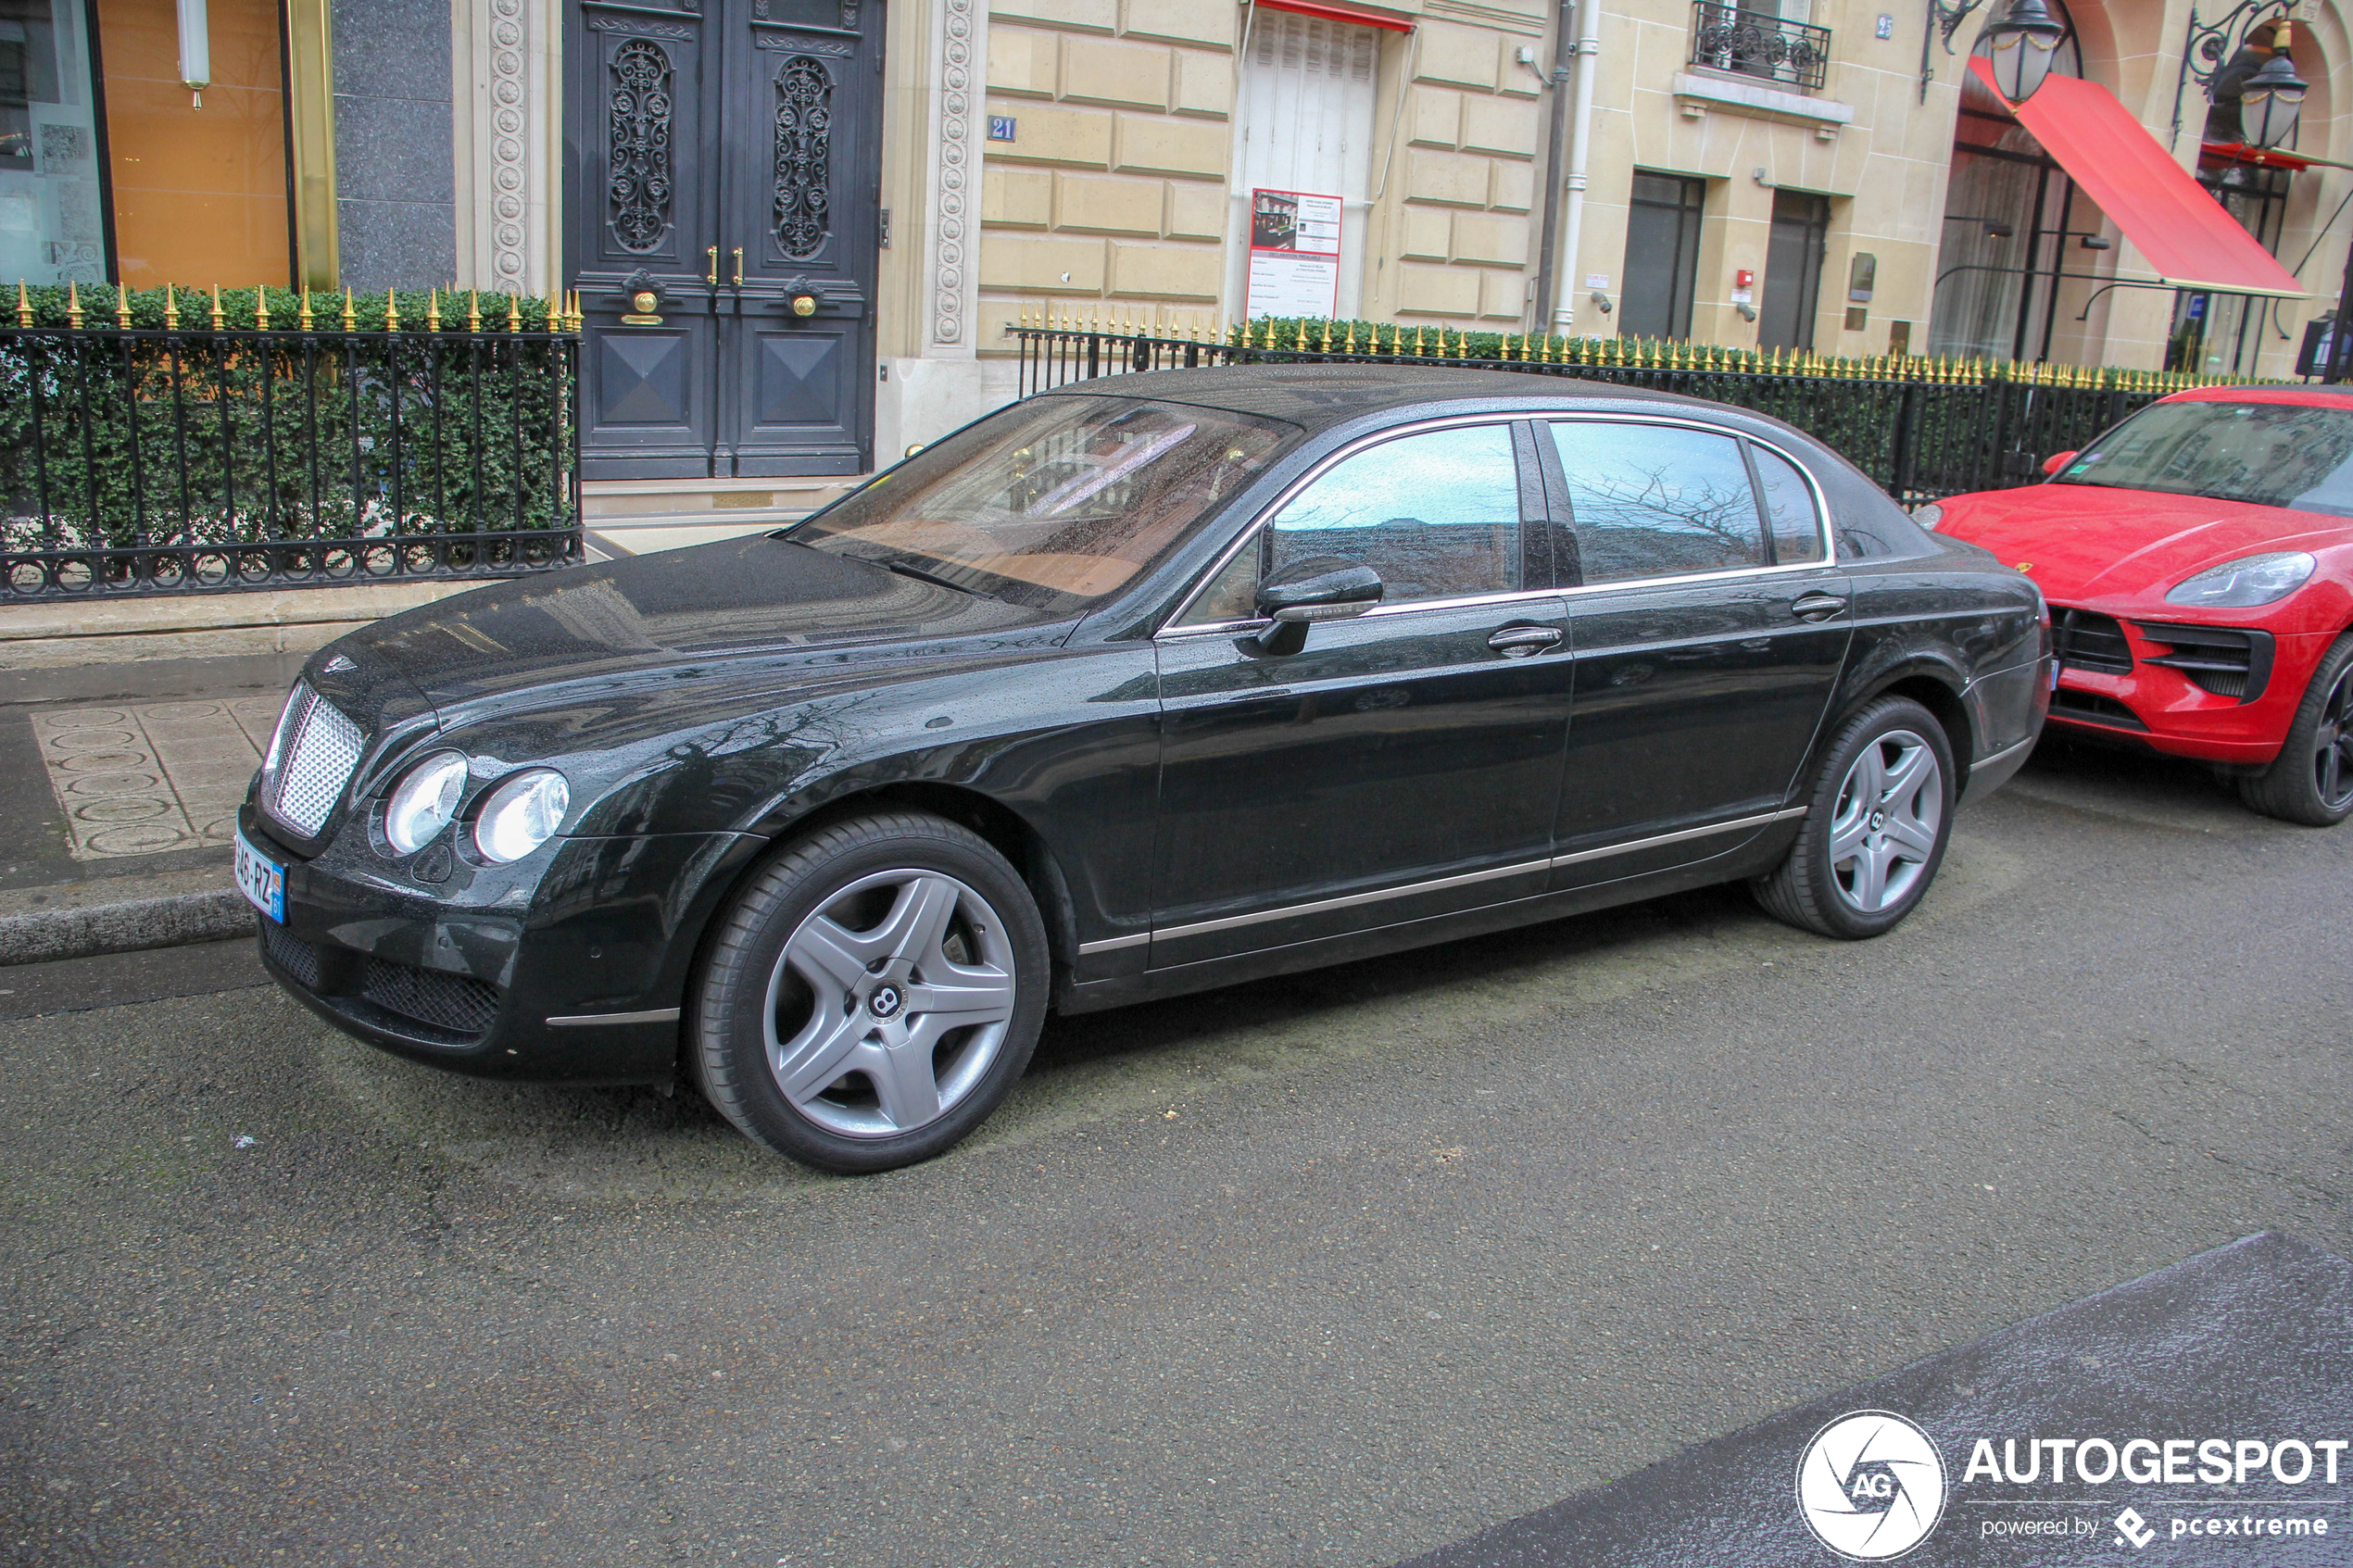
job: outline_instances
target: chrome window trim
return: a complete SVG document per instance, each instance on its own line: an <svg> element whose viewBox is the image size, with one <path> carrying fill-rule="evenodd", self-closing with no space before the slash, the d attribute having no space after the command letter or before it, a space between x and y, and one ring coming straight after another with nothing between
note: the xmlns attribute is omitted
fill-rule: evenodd
<svg viewBox="0 0 2353 1568"><path fill-rule="evenodd" d="M1399 426L1365 435L1329 453L1279 493L1209 565L1153 638L1230 633L1262 629L1268 622L1257 618L1213 622L1186 622L1185 615L1214 579L1245 546L1252 545L1277 511L1337 463L1385 441L1441 429L1488 423L1637 423L1693 430L1753 443L1789 462L1806 482L1813 505L1822 559L1543 589L1378 606L1367 615L1557 596L1831 569L1841 564L1825 491L1808 464L1778 442L1707 420L1647 413L1531 410L1502 415L1492 413L1450 416ZM1763 512L1760 496L1759 526L1769 538L1769 521ZM1573 509L1567 525L1574 532Z"/></svg>
<svg viewBox="0 0 2353 1568"><path fill-rule="evenodd" d="M1283 906L1259 911L1079 944L1078 955L1090 956L1163 939L1174 939L1379 902L1410 896L1544 871L1711 835L1768 825L1806 815L1810 808L1800 806L1721 822L1592 849L1345 896Z"/></svg>

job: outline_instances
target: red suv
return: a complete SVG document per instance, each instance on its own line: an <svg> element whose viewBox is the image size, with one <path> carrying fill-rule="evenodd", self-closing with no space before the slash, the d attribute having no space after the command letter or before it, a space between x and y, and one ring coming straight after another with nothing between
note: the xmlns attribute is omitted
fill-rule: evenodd
<svg viewBox="0 0 2353 1568"><path fill-rule="evenodd" d="M1986 547L2040 584L2049 605L2059 669L2048 721L2077 734L2097 734L2220 765L2253 809L2294 822L2329 826L2353 814L2353 387L2304 386L2208 388L2177 394L2140 410L2084 450L2052 456L2040 486L1959 495L1914 513L1921 524Z"/></svg>

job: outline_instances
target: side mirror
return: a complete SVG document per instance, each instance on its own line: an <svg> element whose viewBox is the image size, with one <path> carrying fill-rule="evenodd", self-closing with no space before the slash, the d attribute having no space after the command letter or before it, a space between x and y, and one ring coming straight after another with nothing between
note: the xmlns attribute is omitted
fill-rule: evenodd
<svg viewBox="0 0 2353 1568"><path fill-rule="evenodd" d="M1303 558L1279 568L1258 585L1254 599L1255 614L1275 622L1257 641L1265 652L1288 654L1303 646L1306 628L1314 622L1358 616L1380 602L1385 590L1381 579L1371 568L1339 556Z"/></svg>
<svg viewBox="0 0 2353 1568"><path fill-rule="evenodd" d="M2078 450L2071 449L2055 454L2045 459L2041 466L2042 472L2047 476L2054 476L2080 454Z"/></svg>

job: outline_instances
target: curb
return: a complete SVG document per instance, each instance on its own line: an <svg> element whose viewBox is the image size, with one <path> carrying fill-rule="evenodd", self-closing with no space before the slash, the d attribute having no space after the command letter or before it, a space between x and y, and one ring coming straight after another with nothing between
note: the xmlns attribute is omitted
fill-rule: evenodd
<svg viewBox="0 0 2353 1568"><path fill-rule="evenodd" d="M0 917L0 966L28 964L228 939L253 934L254 909L236 889L220 890Z"/></svg>

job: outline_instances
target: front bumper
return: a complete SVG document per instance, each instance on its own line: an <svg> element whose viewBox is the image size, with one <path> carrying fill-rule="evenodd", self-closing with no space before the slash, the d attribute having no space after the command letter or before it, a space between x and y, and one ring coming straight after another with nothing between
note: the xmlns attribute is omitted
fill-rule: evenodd
<svg viewBox="0 0 2353 1568"><path fill-rule="evenodd" d="M627 1084L669 1082L675 1073L680 1017L694 949L704 922L765 841L734 833L557 840L510 866L470 868L432 887L411 881L406 865L334 843L306 862L274 838L248 802L238 822L246 838L286 867L284 925L258 916L264 968L294 997L348 1035L410 1060L473 1075L532 1082Z"/></svg>
<svg viewBox="0 0 2353 1568"><path fill-rule="evenodd" d="M2326 634L2276 633L2250 627L2198 627L2174 617L2140 619L2114 617L2132 666L2122 670L2064 662L2049 716L2050 724L2069 733L2123 742L2167 755L2245 766L2268 765L2278 754L2313 668L2331 640ZM2178 666L2197 659L2199 651L2164 638L2167 626L2227 633L2249 638L2253 679L2238 684L2259 690L2215 691Z"/></svg>

